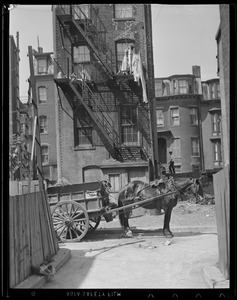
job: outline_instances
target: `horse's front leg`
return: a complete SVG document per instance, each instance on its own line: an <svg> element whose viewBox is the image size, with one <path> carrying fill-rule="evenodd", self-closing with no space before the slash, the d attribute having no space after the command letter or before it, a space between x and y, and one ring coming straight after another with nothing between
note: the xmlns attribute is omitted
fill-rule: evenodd
<svg viewBox="0 0 237 300"><path fill-rule="evenodd" d="M172 238L173 236L173 235L170 229L170 223L171 215L173 207L174 206L172 206L168 204L165 209L164 223L163 230L163 234L168 238Z"/></svg>

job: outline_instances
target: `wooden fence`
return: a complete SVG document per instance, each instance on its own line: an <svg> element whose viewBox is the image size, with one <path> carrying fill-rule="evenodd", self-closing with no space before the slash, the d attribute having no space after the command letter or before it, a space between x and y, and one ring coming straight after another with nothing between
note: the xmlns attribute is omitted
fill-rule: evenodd
<svg viewBox="0 0 237 300"><path fill-rule="evenodd" d="M10 287L13 288L27 278L32 273L31 268L32 265L39 266L43 263L47 263L51 261L53 255L55 255L59 249L58 242L55 235L50 209L50 208L47 202L47 194L43 191L40 192L11 196L9 200L9 226L10 274Z"/></svg>
<svg viewBox="0 0 237 300"><path fill-rule="evenodd" d="M213 175L214 190L215 198L215 202L217 225L218 238L219 258L219 266L222 273L226 279L229 279L230 259L230 218L229 220L230 212L230 207L229 203L230 199L229 188L229 168L228 166L223 169L217 173Z"/></svg>

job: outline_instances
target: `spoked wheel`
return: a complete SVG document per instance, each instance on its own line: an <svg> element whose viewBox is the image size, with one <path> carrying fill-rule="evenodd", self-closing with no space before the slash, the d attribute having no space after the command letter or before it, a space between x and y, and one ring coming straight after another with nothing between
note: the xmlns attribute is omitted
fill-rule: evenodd
<svg viewBox="0 0 237 300"><path fill-rule="evenodd" d="M57 204L54 208L52 213L52 217L55 230L59 239L63 242L76 242L81 240L86 234L89 228L89 217L87 212L83 206L72 200L62 201Z"/></svg>
<svg viewBox="0 0 237 300"><path fill-rule="evenodd" d="M98 226L101 220L101 216L98 216L94 217L90 217L89 222L89 231L95 230Z"/></svg>

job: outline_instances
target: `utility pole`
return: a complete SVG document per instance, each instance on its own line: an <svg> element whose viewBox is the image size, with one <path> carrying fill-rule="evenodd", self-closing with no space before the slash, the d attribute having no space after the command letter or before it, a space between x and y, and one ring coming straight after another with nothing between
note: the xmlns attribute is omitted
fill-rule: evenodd
<svg viewBox="0 0 237 300"><path fill-rule="evenodd" d="M151 156L153 171L153 177L148 180L152 180L156 178L160 175L160 168L158 162L159 162L158 155L158 144L156 124L156 107L155 92L154 69L153 55L152 34L152 27L151 4L144 4L144 19L148 21L145 24L145 31L146 43L145 41L146 49L146 54L148 77L147 85L148 101L148 110L150 127L151 145L151 151L152 155Z"/></svg>

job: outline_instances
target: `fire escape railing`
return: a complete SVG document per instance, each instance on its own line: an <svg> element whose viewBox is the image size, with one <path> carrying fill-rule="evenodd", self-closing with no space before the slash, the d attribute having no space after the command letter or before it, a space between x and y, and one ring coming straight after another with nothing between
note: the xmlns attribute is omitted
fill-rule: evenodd
<svg viewBox="0 0 237 300"><path fill-rule="evenodd" d="M78 30L85 38L90 49L91 56L90 54L91 63L97 66L97 70L101 70L102 65L112 79L116 71L116 67L113 61L113 57L111 49L109 49L106 43L106 29L94 7L90 4L88 4L89 9L86 14L79 5L58 5L59 9L56 16L65 16L64 22L68 25L72 22L76 26ZM93 102L93 112L98 121L106 131L109 136L114 142L115 147L119 148L123 147L126 148L127 146L120 143L119 135L115 128L114 122L109 115L100 110L103 108L99 105L99 102L106 106L104 100L98 90L96 93L102 101L95 101L96 98L94 93L83 78L82 74L76 70L75 65L71 64L71 70L73 70L76 76L82 79L77 82L84 94L84 96L89 92L90 96L87 101ZM149 144L149 124L142 123L138 117L138 130L142 133ZM70 77L69 70L69 64L67 64L67 72L64 72L62 68L60 68L61 72L68 78ZM71 41L71 33L66 29L67 36ZM140 113L146 117L144 112L140 108ZM67 51L69 55L71 51ZM143 146L144 153L146 152ZM88 39L90 40L88 44Z"/></svg>
<svg viewBox="0 0 237 300"><path fill-rule="evenodd" d="M108 48L106 41L106 29L95 9L92 4L88 4L89 9L89 13L87 16L79 6L71 5L57 5L61 9L57 12L57 16L69 16L71 21L76 24L77 28L86 38L90 39L90 43L88 45L91 49L94 55L94 62L96 62L103 65L103 66L111 77L112 78L116 71L116 67L113 61L113 55L112 50ZM99 52L103 52L102 56ZM84 26L80 26L81 23ZM93 46L95 46L96 52Z"/></svg>

